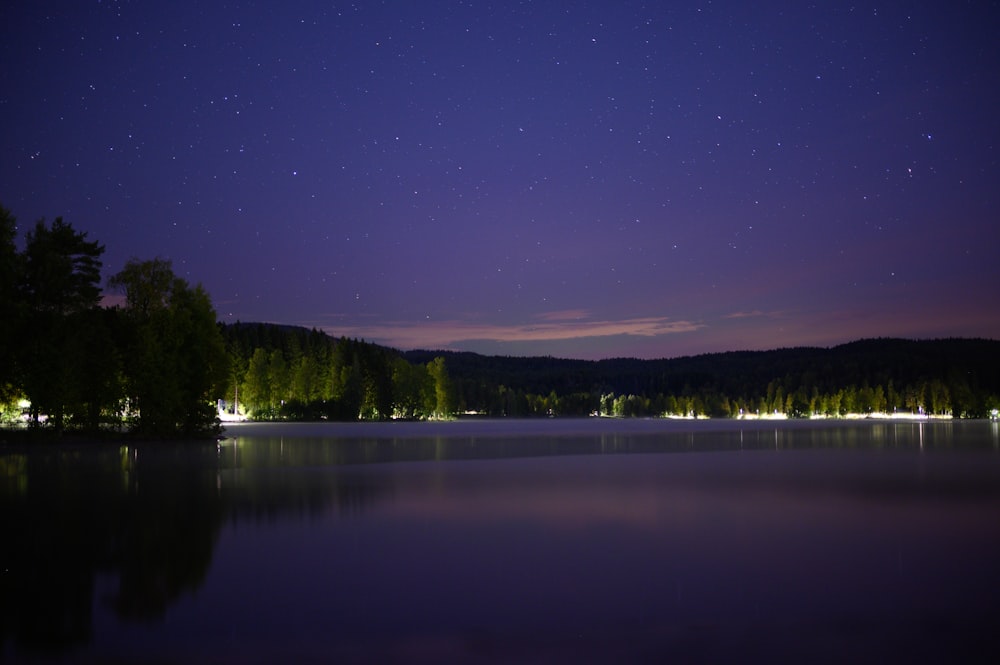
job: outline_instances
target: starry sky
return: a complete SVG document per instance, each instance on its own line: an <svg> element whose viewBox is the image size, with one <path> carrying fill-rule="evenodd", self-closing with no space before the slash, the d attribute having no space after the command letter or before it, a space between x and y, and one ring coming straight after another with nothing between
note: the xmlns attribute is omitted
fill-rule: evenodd
<svg viewBox="0 0 1000 665"><path fill-rule="evenodd" d="M208 289L220 319L302 325L400 348L472 350L486 354L653 358L729 350L836 344L863 337L1000 336L1000 2L920 2L566 1L146 2L13 0L0 7L0 202L17 216L21 234L38 219L62 218L106 246L105 277L131 259L170 258L177 274Z"/></svg>

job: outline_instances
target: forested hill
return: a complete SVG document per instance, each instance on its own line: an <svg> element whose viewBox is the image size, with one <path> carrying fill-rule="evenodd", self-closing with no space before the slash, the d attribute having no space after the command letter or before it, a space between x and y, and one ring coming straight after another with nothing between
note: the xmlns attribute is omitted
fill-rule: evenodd
<svg viewBox="0 0 1000 665"><path fill-rule="evenodd" d="M317 330L257 323L220 324L231 373L224 394L230 408L238 402L241 412L254 419L411 419L445 417L468 412L492 416L691 416L734 417L760 415L799 417L903 412L983 418L1000 406L1000 341L972 339L918 341L899 339L863 340L831 348L793 348L768 351L744 351L655 360L621 359L591 361L537 357L507 357L448 351L400 351L357 340L333 338Z"/></svg>
<svg viewBox="0 0 1000 665"><path fill-rule="evenodd" d="M1000 402L1000 341L980 339L911 340L886 338L862 340L830 348L801 347L766 351L743 351L654 360L618 359L587 361L540 357L530 358L487 356L464 352L412 351L401 354L414 364L442 356L460 401L469 406L490 404L485 411L533 409L530 396L587 402L592 407L595 399L622 399L622 415L656 415L668 412L738 415L740 410L799 414L907 410L983 417ZM497 404L497 398L507 396L507 404Z"/></svg>

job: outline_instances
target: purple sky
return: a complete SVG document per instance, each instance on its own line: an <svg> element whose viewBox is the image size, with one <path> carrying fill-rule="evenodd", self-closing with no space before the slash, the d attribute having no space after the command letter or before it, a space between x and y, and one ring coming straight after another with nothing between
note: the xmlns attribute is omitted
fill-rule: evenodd
<svg viewBox="0 0 1000 665"><path fill-rule="evenodd" d="M221 319L298 324L402 348L447 348L516 355L669 357L701 352L833 344L869 336L1000 336L1000 5L996 2L652 2L119 2L4 2L0 19L0 202L17 216L22 232L39 217L64 219L106 245L105 274L114 274L130 258L170 258L177 273L208 288Z"/></svg>

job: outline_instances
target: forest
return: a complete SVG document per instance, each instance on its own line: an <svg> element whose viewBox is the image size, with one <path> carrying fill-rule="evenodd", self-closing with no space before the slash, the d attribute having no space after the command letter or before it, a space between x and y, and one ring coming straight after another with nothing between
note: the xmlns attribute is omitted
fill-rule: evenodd
<svg viewBox="0 0 1000 665"><path fill-rule="evenodd" d="M131 260L105 284L116 300L108 301L100 283L104 247L59 218L50 224L38 220L26 233L23 250L17 250L15 219L0 206L0 372L0 417L5 425L46 431L117 432L159 437L213 435L226 419L289 420L369 420L450 418L460 416L521 417L593 416L626 417L829 417L902 413L971 418L990 417L1000 405L1000 341L981 339L869 339L829 348L794 348L769 351L740 351L660 360L616 359L589 361L541 357L502 357L450 351L400 351L356 339L336 338L318 330L264 323L220 323L206 290L177 277L167 259Z"/></svg>
<svg viewBox="0 0 1000 665"><path fill-rule="evenodd" d="M0 418L1 424L58 434L69 431L104 434L125 433L148 437L199 436L217 434L230 393L233 412L254 419L333 420L446 417L454 413L443 362L439 358L413 366L392 350L356 340L335 340L320 332L272 325L221 325L206 290L175 275L170 262L162 258L132 259L106 282L107 294L101 284L103 246L59 217L50 224L41 219L27 229L22 250L18 250L16 219L0 206L0 372Z"/></svg>
<svg viewBox="0 0 1000 665"><path fill-rule="evenodd" d="M245 416L260 420L369 420L447 418L460 411L443 357L435 353L418 362L409 362L396 350L353 339L331 337L319 330L259 323L219 325L225 344L230 371L222 403L223 412L235 417Z"/></svg>
<svg viewBox="0 0 1000 665"><path fill-rule="evenodd" d="M1000 404L1000 342L980 339L946 339L940 340L870 339L830 348L801 348L723 353L658 360L618 359L591 361L538 357L508 357L446 351L398 351L355 340L334 339L317 330L260 324L220 325L230 359L231 375L225 394L230 406L236 400L247 414L258 419L364 419L449 417L454 415L502 417L606 416L617 417L832 417L898 413L977 418L988 417Z"/></svg>
<svg viewBox="0 0 1000 665"><path fill-rule="evenodd" d="M617 359L590 361L543 358L486 357L470 353L434 352L447 366L457 407L496 416L579 415L595 414L624 417L784 417L795 418L904 413L974 418L990 417L1000 404L1000 341L980 339L941 339L935 340L867 339L828 348L790 348L766 351L742 351L655 360ZM431 353L416 350L402 355L412 362L423 362Z"/></svg>
<svg viewBox="0 0 1000 665"><path fill-rule="evenodd" d="M40 220L28 229L21 252L16 246L16 219L0 206L0 309L5 313L0 323L0 402L4 424L25 423L32 429L58 433L68 430L97 432L115 430L150 436L209 434L217 430L217 412L211 400L223 387L227 371L227 357L210 298L201 286L192 286L173 273L169 260L131 260L107 282L108 289L123 296L123 304L102 307L101 269L104 246L57 217L50 225Z"/></svg>

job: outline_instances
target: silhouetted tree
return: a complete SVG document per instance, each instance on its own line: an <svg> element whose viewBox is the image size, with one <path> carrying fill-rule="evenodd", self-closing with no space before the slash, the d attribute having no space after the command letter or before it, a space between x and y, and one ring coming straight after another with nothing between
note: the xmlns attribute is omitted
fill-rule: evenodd
<svg viewBox="0 0 1000 665"><path fill-rule="evenodd" d="M99 285L103 246L86 238L87 234L77 231L58 217L49 227L42 220L27 234L19 284L19 298L24 308L19 334L20 374L25 392L32 405L32 420L37 425L40 412L48 414L57 430L61 430L67 403L74 388L74 379L82 375L79 365L82 358L69 352L70 340L81 332L75 327L82 321L81 314L98 306L101 292Z"/></svg>
<svg viewBox="0 0 1000 665"><path fill-rule="evenodd" d="M15 243L16 229L16 220L6 208L0 206L0 312L4 312L0 319L0 403L13 399L16 395L19 382L15 375L15 349L18 341L16 333L22 322L24 314L22 304L17 295L18 280L21 274L20 265L21 257L17 251Z"/></svg>
<svg viewBox="0 0 1000 665"><path fill-rule="evenodd" d="M74 333L68 337L66 351L73 362L69 363L66 410L74 426L84 430L94 431L104 424L120 425L125 396L122 369L122 355L117 343L121 320L116 311L96 307L69 316L68 326Z"/></svg>
<svg viewBox="0 0 1000 665"><path fill-rule="evenodd" d="M176 433L195 434L213 431L216 424L215 400L224 391L228 367L228 359L210 299L201 286L190 287L186 281L174 275L169 261L158 259L141 262L132 258L123 269L109 280L109 287L123 289L126 299L125 311L128 335L125 353L125 376L134 426L137 431L159 435Z"/></svg>

